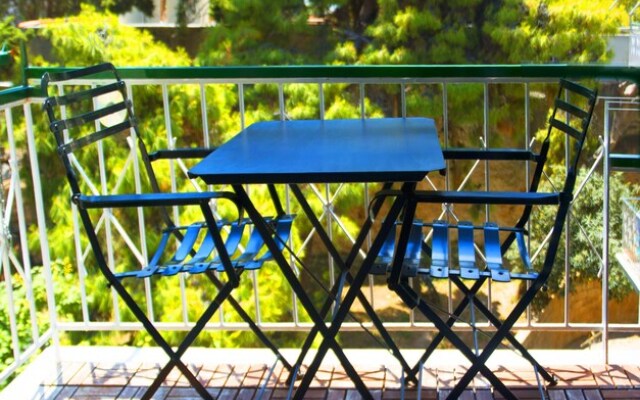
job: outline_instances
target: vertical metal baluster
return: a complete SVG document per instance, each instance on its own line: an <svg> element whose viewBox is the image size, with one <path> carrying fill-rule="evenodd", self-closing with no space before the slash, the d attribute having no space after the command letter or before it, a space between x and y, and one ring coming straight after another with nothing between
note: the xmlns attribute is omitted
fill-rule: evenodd
<svg viewBox="0 0 640 400"><path fill-rule="evenodd" d="M527 81L524 85L524 103L525 125L524 129L525 135L525 149L530 151L532 143L531 137L530 126L530 89L529 84ZM528 190L531 177L531 162L527 161L525 168L525 184L524 191ZM532 318L531 306L529 305L526 310L526 316L527 326L531 326ZM531 250L531 235L527 235L527 246L530 252ZM531 231L531 217L527 222L527 228L530 233ZM530 288L530 281L526 279L526 288Z"/></svg>
<svg viewBox="0 0 640 400"><path fill-rule="evenodd" d="M489 146L489 126L490 120L489 105L490 101L489 96L489 83L485 81L483 89L483 140L483 148L486 150ZM485 191L490 191L490 180L489 176L490 172L489 160L484 160L485 172ZM492 279L487 279L487 307L491 310L492 300ZM490 208L489 204L485 204L485 222L490 221Z"/></svg>
<svg viewBox="0 0 640 400"><path fill-rule="evenodd" d="M211 147L208 120L206 95L205 84L201 82L199 85L200 93L201 112L202 118L203 140L203 145L206 149Z"/></svg>
<svg viewBox="0 0 640 400"><path fill-rule="evenodd" d="M36 214L42 259L43 272L46 288L47 305L49 318L49 322L53 345L56 353L58 353L60 345L59 338L56 302L54 291L54 285L51 266L51 260L50 249L47 231L39 163L37 155L33 125L33 119L31 109L31 105L28 103L23 106L26 124L27 141L33 186L34 190L34 198L36 209Z"/></svg>
<svg viewBox="0 0 640 400"><path fill-rule="evenodd" d="M0 228L4 231L0 234L2 242L0 244L2 268L4 275L4 282L6 290L11 340L14 360L19 361L21 356L20 349L15 302L14 301L14 294L11 270L11 265L8 253L10 249L8 242L8 238L4 236L5 225L4 216L4 210L0 210ZM7 127L7 132L13 132L13 122L11 109L5 109L5 119ZM4 199L1 204L4 206Z"/></svg>
<svg viewBox="0 0 640 400"><path fill-rule="evenodd" d="M107 261L109 267L113 272L115 269L115 252L113 244L113 234L111 224L110 216L112 213L112 209L105 209L103 213L105 234L106 238ZM111 194L108 189L107 180L107 174L104 156L104 147L102 141L97 141L98 159L98 164L100 180L100 194L104 195ZM121 322L118 296L114 288L111 288L112 305L115 319L118 324ZM96 131L100 129L100 123L97 119L95 122L95 127ZM95 99L93 99L93 105L95 110L97 104ZM92 89L97 86L92 85Z"/></svg>
<svg viewBox="0 0 640 400"><path fill-rule="evenodd" d="M365 105L365 85L364 83L360 83L359 88L360 100L359 98L360 106L360 116L363 120L366 116Z"/></svg>
<svg viewBox="0 0 640 400"><path fill-rule="evenodd" d="M284 122L287 118L286 117L285 105L284 96L284 91L283 84L279 82L278 87L278 98L279 106L280 120Z"/></svg>
<svg viewBox="0 0 640 400"><path fill-rule="evenodd" d="M319 83L318 86L319 86L318 91L319 89L319 107L320 119L323 120L325 119L325 107L324 90L323 83Z"/></svg>
<svg viewBox="0 0 640 400"><path fill-rule="evenodd" d="M161 84L163 105L164 118L167 142L167 146L170 150L175 148L175 139L172 131L170 106L168 90L168 85L165 83ZM179 275L180 298L182 310L182 321L185 325L189 323L188 314L188 305L186 299L186 287L184 274ZM171 158L169 161L169 168L171 187L172 192L177 192L177 184L176 180L175 163ZM173 215L173 219L176 224L180 225L180 216L178 206L172 207Z"/></svg>
<svg viewBox="0 0 640 400"><path fill-rule="evenodd" d="M86 291L86 268L84 264L84 257L82 247L78 217L77 206L71 201L72 216L74 236L74 245L76 256L76 261L78 272L80 291L83 322L87 327L90 321L88 307L88 303ZM61 106L61 118L66 119L67 117L66 106ZM58 92L60 96L64 95L64 89L62 84L57 84ZM64 129L64 138L65 142L69 141L68 131Z"/></svg>
<svg viewBox="0 0 640 400"><path fill-rule="evenodd" d="M23 269L24 277L23 275L25 289L29 307L32 338L35 343L39 335L37 320L37 312L33 295L33 291L31 275L31 266L25 217L24 202L22 193L20 171L18 165L18 154L16 146L13 124L7 124L7 130L10 153L10 184L12 189L9 194L13 193L13 197L7 201L15 200L16 212L18 220L18 224L21 254L22 254L21 262ZM11 218L12 207L8 207L1 210L5 213L2 226L0 224L0 229L6 230L7 234L5 240L12 240L8 229ZM0 186L3 180L0 176Z"/></svg>
<svg viewBox="0 0 640 400"><path fill-rule="evenodd" d="M134 182L136 193L142 193L142 186L140 172L139 160L137 156L137 140L138 140L135 129L131 128L130 130L130 134L132 138L131 149L130 148L133 158ZM146 233L144 213L142 207L137 208L138 227L140 239L141 252L145 258L143 268L148 264L148 249L146 237ZM144 279L145 296L147 315L151 322L155 322L155 315L153 305L153 290L149 279ZM126 85L127 95L132 104L132 109L135 113L134 107L133 94L131 85Z"/></svg>
<svg viewBox="0 0 640 400"><path fill-rule="evenodd" d="M609 359L609 326L608 315L609 285L608 281L609 277L609 242L610 222L609 218L610 204L610 149L609 102L606 100L604 111L605 115L604 136L603 184L604 188L603 205L603 240L602 258L603 260L602 281L602 342L603 362L608 365Z"/></svg>
<svg viewBox="0 0 640 400"><path fill-rule="evenodd" d="M564 291L564 299L563 303L564 309L564 325L568 326L570 317L569 314L569 300L571 283L570 274L570 265L569 254L571 230L570 231L571 213L568 213L566 217L565 228L565 232L566 232L564 240L565 244L564 271L566 284ZM565 135L565 171L568 171L570 160L570 144L569 135ZM570 122L569 115L565 114L565 121L568 125ZM565 100L568 100L568 91L565 90Z"/></svg>
<svg viewBox="0 0 640 400"><path fill-rule="evenodd" d="M405 84L403 81L400 85L401 99L401 114L402 118L406 118L407 116L406 101L406 89Z"/></svg>
<svg viewBox="0 0 640 400"><path fill-rule="evenodd" d="M444 149L447 149L449 147L449 143L448 98L448 94L447 83L442 83L443 99L443 119L444 141ZM447 309L449 314L453 313L453 304L452 300L453 296L452 289L452 284L449 279L448 286L448 290ZM445 179L445 190L450 190L451 184L451 175L448 162L446 165L447 171ZM452 268L452 258L449 258L449 268ZM450 217L450 213L447 212L446 217L448 221ZM449 207L449 204L444 204L443 207Z"/></svg>

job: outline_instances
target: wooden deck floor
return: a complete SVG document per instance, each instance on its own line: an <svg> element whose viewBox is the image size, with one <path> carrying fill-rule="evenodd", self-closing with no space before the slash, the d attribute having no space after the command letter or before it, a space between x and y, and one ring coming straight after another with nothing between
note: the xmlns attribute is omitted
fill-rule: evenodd
<svg viewBox="0 0 640 400"><path fill-rule="evenodd" d="M58 362L52 349L48 349L8 387L0 395L4 399L139 399L165 362L156 349L82 348L62 348ZM290 388L285 382L287 374L273 356L261 350L231 350L221 351L196 349L186 357L189 366L214 397L221 399L286 399ZM549 370L560 379L557 386L542 389L546 398L571 400L618 399L640 399L640 359L635 363L608 365L587 363L591 356L570 356L571 352L559 351ZM435 366L424 367L420 394L415 386L402 388L398 363L387 363L388 357L375 351L359 350L349 356L375 397L382 399L434 399L445 398L449 390L466 368L456 357L446 353L436 354ZM338 364L328 360L317 375L305 397L312 399L356 399L360 398L352 383ZM497 364L490 367L520 399L541 399L533 369L526 363L514 362L506 367L500 357ZM154 398L159 399L195 399L200 398L180 373L174 369ZM482 378L477 378L460 399L499 399ZM506 361L518 356L507 355Z"/></svg>

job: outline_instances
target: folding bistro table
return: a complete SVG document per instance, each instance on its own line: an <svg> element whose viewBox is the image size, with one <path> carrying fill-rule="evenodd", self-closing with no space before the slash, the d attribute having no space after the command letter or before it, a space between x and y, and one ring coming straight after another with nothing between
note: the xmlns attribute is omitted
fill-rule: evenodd
<svg viewBox="0 0 640 400"><path fill-rule="evenodd" d="M359 391L365 397L370 397L368 390L340 347L335 338L355 299L359 299L394 354L407 370L406 364L373 310L360 290L389 232L395 228L395 223L408 198L428 172L446 168L434 121L426 118L385 118L379 119L272 121L255 123L218 148L189 171L190 176L202 178L207 184L231 184L248 215L252 220L292 288L314 323L314 327L303 349L304 354L318 330L325 337L313 361L306 372L295 397L302 398L327 351L332 349ZM330 299L319 311L313 304L281 252L272 235L269 225L256 209L244 188L245 184L268 184L276 207L281 209L273 184L288 184L304 212L316 229L332 257L343 271L339 281L346 280L350 285L328 327L323 320L331 304ZM367 218L348 257L343 261L304 197L299 185L309 183L350 183L383 182L383 189L387 189L396 182L401 184L401 192L407 195L395 198L362 264L353 277L350 271L370 230L373 221ZM406 246L409 234L403 229L399 236L398 253ZM332 296L339 297L339 283L332 288ZM374 215L382 207L379 201L371 208ZM403 216L412 219L415 210L408 210L412 215Z"/></svg>

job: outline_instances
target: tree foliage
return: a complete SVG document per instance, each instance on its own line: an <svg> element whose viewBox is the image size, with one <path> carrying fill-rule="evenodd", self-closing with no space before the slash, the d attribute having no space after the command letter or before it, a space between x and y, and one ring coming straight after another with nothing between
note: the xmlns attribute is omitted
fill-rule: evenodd
<svg viewBox="0 0 640 400"><path fill-rule="evenodd" d="M603 222L603 176L596 172L573 202L568 220L568 226L572 239L568 255L562 240L558 250L553 270L547 284L548 290L540 292L534 299L533 305L535 312L541 312L552 297L559 295L568 284L573 291L580 287L580 283L599 280L602 272L601 256L602 252ZM610 197L609 222L611 227L622 227L622 199L640 194L640 187L627 185L620 174L613 174L610 179ZM531 249L537 249L544 242L546 233L550 231L555 220L555 209L548 207L541 207L532 215L531 239ZM632 286L619 262L615 257L610 257L609 293L612 298L621 298L632 291ZM563 183L564 166L555 166L549 170L550 180L541 182L541 191L549 191ZM610 254L616 254L621 251L621 229L612 229L608 232L610 243ZM586 178L586 171L581 171L578 178L578 184ZM565 276L564 260L568 260L569 268L569 275ZM562 237L568 235L566 226ZM513 259L518 256L512 253Z"/></svg>

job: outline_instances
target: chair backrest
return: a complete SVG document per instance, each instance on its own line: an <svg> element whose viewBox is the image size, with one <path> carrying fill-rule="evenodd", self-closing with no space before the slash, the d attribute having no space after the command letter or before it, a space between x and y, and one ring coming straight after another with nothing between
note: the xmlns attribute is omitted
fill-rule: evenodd
<svg viewBox="0 0 640 400"><path fill-rule="evenodd" d="M551 140L566 140L567 146L567 157L566 162L567 170L563 192L572 193L575 182L577 168L597 99L597 90L592 90L570 81L561 78L557 95L554 102L554 108L548 122L548 131L540 151L540 158L532 180L530 191L536 191L542 175L542 170L548 155ZM564 134L554 138L554 130Z"/></svg>
<svg viewBox="0 0 640 400"><path fill-rule="evenodd" d="M50 129L55 136L59 155L65 168L67 176L73 195L89 195L143 192L160 192L158 182L151 165L146 147L139 133L131 102L128 98L125 82L121 80L114 66L110 62L82 69L57 73L45 73L40 83L46 97L44 107L50 122ZM162 215L168 225L172 225L165 210ZM147 180L142 179L146 174Z"/></svg>

